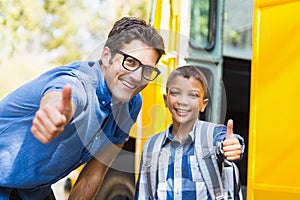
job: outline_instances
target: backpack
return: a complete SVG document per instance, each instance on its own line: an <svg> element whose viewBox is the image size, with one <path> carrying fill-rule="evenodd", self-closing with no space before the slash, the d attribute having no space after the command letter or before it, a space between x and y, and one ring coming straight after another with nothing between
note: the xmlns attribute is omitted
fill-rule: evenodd
<svg viewBox="0 0 300 200"><path fill-rule="evenodd" d="M219 200L223 199L230 200L243 200L239 172L239 170L235 163L225 160L220 167L217 161L213 144L213 132L217 124L202 121L198 121L195 130L195 149L200 169L203 175L204 180L213 199Z"/></svg>

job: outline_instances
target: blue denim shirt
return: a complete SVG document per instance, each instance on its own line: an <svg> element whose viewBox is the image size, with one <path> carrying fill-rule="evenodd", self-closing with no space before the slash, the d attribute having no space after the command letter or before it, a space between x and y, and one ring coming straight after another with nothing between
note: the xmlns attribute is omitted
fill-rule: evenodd
<svg viewBox="0 0 300 200"><path fill-rule="evenodd" d="M141 107L141 95L136 95L128 104L121 104L113 105L112 99L102 75L101 68L98 62L75 62L65 66L60 66L49 71L14 91L0 102L0 199L6 199L11 188L19 188L18 191L21 197L25 199L43 199L49 192L51 185L84 163L103 150L111 143L118 144L124 143L127 139L131 127L136 120ZM75 113L71 121L60 135L47 144L40 143L33 135L30 130L33 118L40 105L40 101L43 95L50 91L61 91L65 84L69 84L73 86L72 95L72 99L75 106Z"/></svg>

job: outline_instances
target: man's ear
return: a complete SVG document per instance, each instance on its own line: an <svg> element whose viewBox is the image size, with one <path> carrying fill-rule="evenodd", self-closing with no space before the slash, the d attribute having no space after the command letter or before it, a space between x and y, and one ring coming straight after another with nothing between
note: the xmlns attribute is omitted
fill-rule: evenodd
<svg viewBox="0 0 300 200"><path fill-rule="evenodd" d="M103 51L102 52L101 59L103 67L104 68L108 67L111 61L111 52L109 48L108 47L104 47Z"/></svg>
<svg viewBox="0 0 300 200"><path fill-rule="evenodd" d="M208 100L207 98L203 100L202 107L200 108L200 112L204 112L207 105L208 105L209 99Z"/></svg>

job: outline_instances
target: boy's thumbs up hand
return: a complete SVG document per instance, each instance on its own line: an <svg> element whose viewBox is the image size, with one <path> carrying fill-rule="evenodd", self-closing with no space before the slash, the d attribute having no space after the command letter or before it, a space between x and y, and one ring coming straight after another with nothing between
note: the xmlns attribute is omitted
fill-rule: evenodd
<svg viewBox="0 0 300 200"><path fill-rule="evenodd" d="M223 149L225 158L230 161L238 160L240 158L241 152L241 145L238 139L234 136L233 131L233 120L229 119L231 120L228 120L227 125L226 137L224 141L223 142Z"/></svg>
<svg viewBox="0 0 300 200"><path fill-rule="evenodd" d="M229 119L231 120L228 120L227 124L226 139L228 138L228 139L234 136L233 133L233 120Z"/></svg>

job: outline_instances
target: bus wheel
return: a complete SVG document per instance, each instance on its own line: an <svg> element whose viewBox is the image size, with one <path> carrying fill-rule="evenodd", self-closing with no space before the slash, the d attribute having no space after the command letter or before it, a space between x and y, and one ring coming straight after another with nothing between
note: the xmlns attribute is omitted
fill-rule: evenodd
<svg viewBox="0 0 300 200"><path fill-rule="evenodd" d="M71 191L72 187L71 179L69 178L67 178L64 184L64 191L68 193Z"/></svg>
<svg viewBox="0 0 300 200"><path fill-rule="evenodd" d="M106 176L101 188L96 196L95 200L133 200L134 197L135 187L134 183L126 173L124 173L116 171L110 171Z"/></svg>

